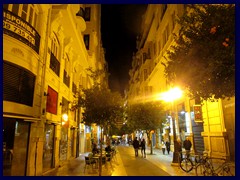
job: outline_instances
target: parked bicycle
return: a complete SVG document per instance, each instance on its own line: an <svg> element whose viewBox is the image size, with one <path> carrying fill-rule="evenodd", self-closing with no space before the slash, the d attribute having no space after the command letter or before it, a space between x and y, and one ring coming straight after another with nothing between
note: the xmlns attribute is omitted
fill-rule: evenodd
<svg viewBox="0 0 240 180"><path fill-rule="evenodd" d="M217 158L209 157L207 156L204 161L205 162L201 164L196 167L196 171L201 172L201 173L195 175L210 176L235 176L235 163L229 161L225 158Z"/></svg>
<svg viewBox="0 0 240 180"><path fill-rule="evenodd" d="M195 154L193 153L188 154L184 153L180 154L179 152L179 165L182 170L188 173L189 172L193 170L194 169L195 169L195 173L198 174L202 173L202 169L200 167L202 166L199 166L205 162L205 160L206 154L196 153ZM199 167L198 170L197 172L197 167Z"/></svg>

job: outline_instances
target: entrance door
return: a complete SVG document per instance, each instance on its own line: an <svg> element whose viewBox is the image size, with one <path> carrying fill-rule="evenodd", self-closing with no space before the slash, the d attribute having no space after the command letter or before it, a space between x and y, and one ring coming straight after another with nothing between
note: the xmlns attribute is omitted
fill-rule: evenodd
<svg viewBox="0 0 240 180"><path fill-rule="evenodd" d="M44 172L52 168L53 166L53 161L54 139L54 125L50 124L46 124L45 127L45 143L43 149L43 172Z"/></svg>
<svg viewBox="0 0 240 180"><path fill-rule="evenodd" d="M201 153L204 151L204 143L202 135L201 137L201 132L203 132L203 123L196 123L193 119L192 122L192 129L193 133L194 147L196 152Z"/></svg>
<svg viewBox="0 0 240 180"><path fill-rule="evenodd" d="M27 158L27 153L29 137L30 123L28 123L18 119L8 118L3 118L3 175L6 176L25 176L26 174Z"/></svg>

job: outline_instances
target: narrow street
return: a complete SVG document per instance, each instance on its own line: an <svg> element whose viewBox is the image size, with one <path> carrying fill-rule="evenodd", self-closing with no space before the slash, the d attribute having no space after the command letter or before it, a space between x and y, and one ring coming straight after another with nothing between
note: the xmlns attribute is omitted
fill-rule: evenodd
<svg viewBox="0 0 240 180"><path fill-rule="evenodd" d="M117 145L117 152L116 156L112 160L112 168L108 162L106 166L102 166L102 176L192 176L196 175L192 172L188 173L182 171L179 167L171 166L172 158L172 153L163 155L159 149L154 149L152 155L150 155L150 149L146 149L147 157L142 159L139 149L139 156L135 158L133 147L124 145ZM49 171L44 173L44 176L99 176L99 172L98 169L92 169L88 166L84 173L85 162L84 161L84 156L87 156L88 152L80 155L80 157L70 160L65 165L54 170Z"/></svg>
<svg viewBox="0 0 240 180"><path fill-rule="evenodd" d="M151 159L155 157L152 157L157 155L149 155L149 152L147 152L147 156L148 157L144 158L141 156L141 152L139 149L139 156L137 157L135 157L134 150L132 146L118 146L118 150L119 152L125 168L126 174L129 176L170 176L170 174L169 174L154 164L151 160ZM151 157L150 159L148 158Z"/></svg>

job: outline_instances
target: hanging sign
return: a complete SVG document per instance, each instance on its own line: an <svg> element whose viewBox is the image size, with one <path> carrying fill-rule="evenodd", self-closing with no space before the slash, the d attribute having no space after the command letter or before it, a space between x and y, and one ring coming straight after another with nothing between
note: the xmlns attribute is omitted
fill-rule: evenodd
<svg viewBox="0 0 240 180"><path fill-rule="evenodd" d="M201 105L193 105L194 118L195 122L203 122L202 113L202 109Z"/></svg>

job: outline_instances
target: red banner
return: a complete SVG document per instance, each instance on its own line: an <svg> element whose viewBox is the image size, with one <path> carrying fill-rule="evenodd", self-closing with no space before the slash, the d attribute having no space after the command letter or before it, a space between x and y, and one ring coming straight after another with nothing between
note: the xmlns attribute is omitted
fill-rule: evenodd
<svg viewBox="0 0 240 180"><path fill-rule="evenodd" d="M57 114L57 107L58 97L58 93L50 87L48 85L48 93L47 100L46 111L53 114Z"/></svg>

